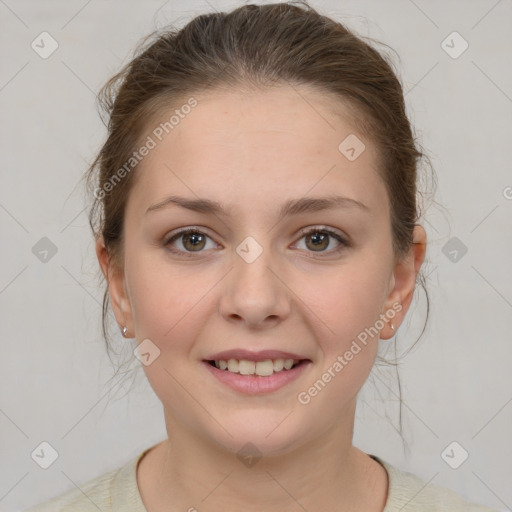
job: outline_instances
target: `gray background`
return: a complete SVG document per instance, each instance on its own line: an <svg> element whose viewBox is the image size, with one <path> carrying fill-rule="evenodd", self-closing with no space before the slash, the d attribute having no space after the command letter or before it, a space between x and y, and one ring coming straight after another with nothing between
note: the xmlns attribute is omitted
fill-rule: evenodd
<svg viewBox="0 0 512 512"><path fill-rule="evenodd" d="M236 7L240 2L188 1L28 1L0 0L0 107L2 112L0 213L2 246L0 293L2 356L0 360L0 511L23 510L119 466L166 436L162 408L140 368L133 389L117 380L108 381L113 372L100 332L101 298L93 240L87 222L87 201L79 181L106 134L93 102L99 87L127 61L140 37L171 22L181 26L196 14ZM512 221L511 124L512 104L512 4L510 0L449 1L311 1L313 7L346 23L359 34L376 38L396 49L401 61L391 54L404 84L408 111L422 144L432 159L439 181L436 199L445 209L432 205L423 220L429 239L425 272L432 304L428 329L401 365L405 451L398 433L397 379L393 368L377 367L361 392L356 421L355 445L435 484L447 486L475 501L503 510L512 508L512 382L510 366L512 359ZM397 337L399 350L405 350L420 334L425 314L425 298L420 291ZM47 60L40 57L30 46L43 30L49 32L60 46ZM60 454L46 471L37 465L30 454L45 440ZM440 455L455 440L470 456L458 469L452 469ZM457 59L448 55L441 43L456 30L470 45ZM42 262L34 247L45 236L58 250ZM468 249L453 262L454 236ZM447 39L454 51L460 50L461 41ZM461 448L455 447L451 459L460 458ZM118 335L119 347L132 350Z"/></svg>

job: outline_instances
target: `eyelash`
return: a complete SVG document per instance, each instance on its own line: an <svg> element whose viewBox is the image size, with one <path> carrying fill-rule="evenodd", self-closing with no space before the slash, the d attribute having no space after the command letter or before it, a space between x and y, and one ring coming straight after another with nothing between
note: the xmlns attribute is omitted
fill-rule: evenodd
<svg viewBox="0 0 512 512"><path fill-rule="evenodd" d="M339 247L333 250L327 251L319 251L318 254L326 253L328 255L336 254L349 247L349 243L340 235L331 229L318 226L315 226L301 231L299 240L310 234L319 233L325 233L334 238L341 243ZM178 250L171 246L171 242L172 242L187 234L191 234L191 233L203 235L211 239L208 235L199 229L195 228L187 228L182 230L181 230L165 240L164 245L170 252L181 255L185 255L185 257L193 257L195 256L194 252ZM321 256L311 256L314 258L322 258L327 256L319 255ZM307 251L310 252L315 253L315 251ZM198 251L199 253L204 251Z"/></svg>

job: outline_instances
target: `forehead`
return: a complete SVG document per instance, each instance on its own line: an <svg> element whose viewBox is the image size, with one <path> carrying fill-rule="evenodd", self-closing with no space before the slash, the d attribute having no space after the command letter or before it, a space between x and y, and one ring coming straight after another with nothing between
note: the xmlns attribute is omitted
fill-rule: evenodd
<svg viewBox="0 0 512 512"><path fill-rule="evenodd" d="M377 172L377 152L372 142L355 131L351 118L354 113L331 95L310 87L285 85L266 90L227 90L194 95L198 105L180 116L178 123L158 140L154 134L160 123L168 121L180 104L176 104L149 122L143 137L151 136L157 144L137 167L137 184L132 192L135 196L132 202L139 208L145 208L170 193L210 198L236 210L244 205L257 206L256 199L269 207L273 203L279 207L287 198L338 193L357 199L382 213L386 201L384 185ZM355 144L358 152L364 149L355 160L347 158L346 148Z"/></svg>

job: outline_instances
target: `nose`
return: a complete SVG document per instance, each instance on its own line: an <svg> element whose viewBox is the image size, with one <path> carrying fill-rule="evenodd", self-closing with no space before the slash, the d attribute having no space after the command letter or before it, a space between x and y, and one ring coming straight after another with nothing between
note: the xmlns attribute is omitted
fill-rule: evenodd
<svg viewBox="0 0 512 512"><path fill-rule="evenodd" d="M243 252L233 252L233 267L226 277L219 308L220 312L227 321L242 323L253 329L263 329L280 323L289 315L291 307L290 302L291 292L286 283L286 279L279 270L279 266L271 259L270 250L265 249L254 260L246 257Z"/></svg>

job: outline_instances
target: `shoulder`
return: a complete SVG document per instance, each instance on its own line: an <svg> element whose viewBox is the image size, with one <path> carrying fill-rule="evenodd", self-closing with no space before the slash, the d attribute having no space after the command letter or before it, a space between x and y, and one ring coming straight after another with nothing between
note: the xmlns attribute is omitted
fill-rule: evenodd
<svg viewBox="0 0 512 512"><path fill-rule="evenodd" d="M145 512L138 489L136 477L136 467L138 462L148 450L144 450L142 453L128 461L125 465L107 472L82 484L75 488L50 500L27 510L25 512L93 512L111 512L115 510L123 510L123 512Z"/></svg>
<svg viewBox="0 0 512 512"><path fill-rule="evenodd" d="M400 470L384 461L378 457L370 455L384 466L388 474L389 481L388 496L384 512L442 512L498 512L497 510L478 504L469 502L462 496L447 488L424 481L412 473Z"/></svg>
<svg viewBox="0 0 512 512"><path fill-rule="evenodd" d="M110 511L110 490L112 481L120 469L110 471L83 484L42 504L30 509L24 512L58 512L62 511L77 512L83 512L95 510Z"/></svg>

